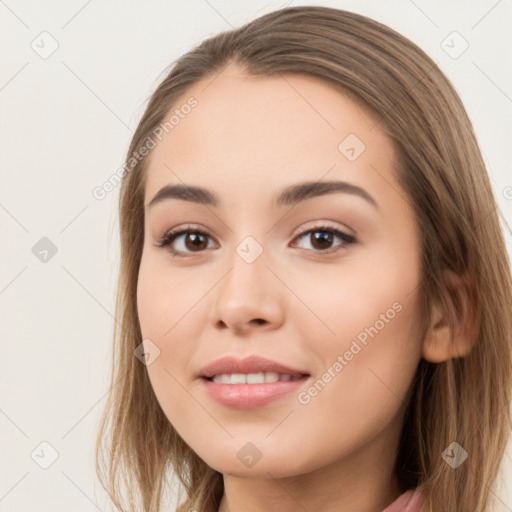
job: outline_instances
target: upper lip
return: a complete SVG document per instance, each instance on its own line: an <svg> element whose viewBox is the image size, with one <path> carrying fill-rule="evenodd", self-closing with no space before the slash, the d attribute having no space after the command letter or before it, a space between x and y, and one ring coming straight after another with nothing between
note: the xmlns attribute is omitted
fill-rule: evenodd
<svg viewBox="0 0 512 512"><path fill-rule="evenodd" d="M310 375L308 373L282 364L276 361L265 358L256 355L252 355L242 359L240 359L230 356L223 357L215 360L204 367L200 373L200 377L210 378L216 375L224 374L247 373L272 372L294 376Z"/></svg>

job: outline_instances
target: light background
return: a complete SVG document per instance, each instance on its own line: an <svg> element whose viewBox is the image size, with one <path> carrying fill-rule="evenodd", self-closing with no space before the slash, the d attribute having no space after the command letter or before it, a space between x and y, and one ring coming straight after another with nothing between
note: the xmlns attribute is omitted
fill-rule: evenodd
<svg viewBox="0 0 512 512"><path fill-rule="evenodd" d="M93 471L93 449L99 417L107 391L118 262L117 189L101 201L93 197L92 190L103 183L122 165L127 147L147 100L171 62L204 38L247 22L264 13L289 5L317 4L355 11L381 21L408 37L426 51L454 83L473 122L499 204L510 225L512 217L512 174L510 170L512 131L511 0L452 1L448 2L423 0L292 2L213 0L126 2L83 0L45 2L0 0L0 106L1 174L0 203L1 241L0 308L3 334L0 367L0 508L1 512L60 511L88 512L111 509ZM512 511L512 473L509 449L504 468L500 511ZM441 42L455 30L470 44L458 59L447 54ZM31 250L42 237L50 238L58 252L44 263ZM45 60L30 45L39 46L39 52L48 51L52 40L38 35L46 30L60 46ZM48 461L52 449L38 446L45 440L58 452L58 459L46 470L33 460ZM507 231L507 249L512 253L511 234ZM455 39L455 50L462 41Z"/></svg>

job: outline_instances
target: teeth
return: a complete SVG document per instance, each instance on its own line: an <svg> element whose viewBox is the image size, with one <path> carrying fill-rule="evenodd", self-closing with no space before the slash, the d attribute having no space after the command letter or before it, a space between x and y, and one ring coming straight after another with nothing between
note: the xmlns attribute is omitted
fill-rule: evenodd
<svg viewBox="0 0 512 512"><path fill-rule="evenodd" d="M230 382L233 384L242 384L246 383L246 376L242 374L232 374L230 378Z"/></svg>
<svg viewBox="0 0 512 512"><path fill-rule="evenodd" d="M244 375L242 375L242 376L246 382L246 383L251 384L263 383L266 381L265 374L266 373L261 372L259 373L255 373Z"/></svg>
<svg viewBox="0 0 512 512"><path fill-rule="evenodd" d="M261 373L239 374L223 374L215 375L212 380L216 383L231 384L250 384L271 383L281 381L299 380L302 376L292 376L285 374L280 374L273 372L259 372Z"/></svg>

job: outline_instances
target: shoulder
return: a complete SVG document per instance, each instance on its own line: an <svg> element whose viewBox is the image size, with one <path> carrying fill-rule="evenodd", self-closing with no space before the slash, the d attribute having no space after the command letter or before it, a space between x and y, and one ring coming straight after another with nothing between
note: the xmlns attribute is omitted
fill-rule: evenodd
<svg viewBox="0 0 512 512"><path fill-rule="evenodd" d="M410 489L405 492L400 496L391 504L385 508L383 512L419 512L421 503L421 496L419 490L415 489Z"/></svg>

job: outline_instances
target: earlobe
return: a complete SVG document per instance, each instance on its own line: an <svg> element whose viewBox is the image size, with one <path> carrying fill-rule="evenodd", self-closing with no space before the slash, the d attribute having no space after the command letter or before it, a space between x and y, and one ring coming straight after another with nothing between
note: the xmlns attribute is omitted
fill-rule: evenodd
<svg viewBox="0 0 512 512"><path fill-rule="evenodd" d="M444 294L445 298L442 303L433 305L431 322L426 333L423 344L423 358L430 362L437 363L443 362L453 358L464 357L468 355L471 350L474 341L475 315L476 308L474 295L468 278L457 274L447 269L444 273L445 289Z"/></svg>

